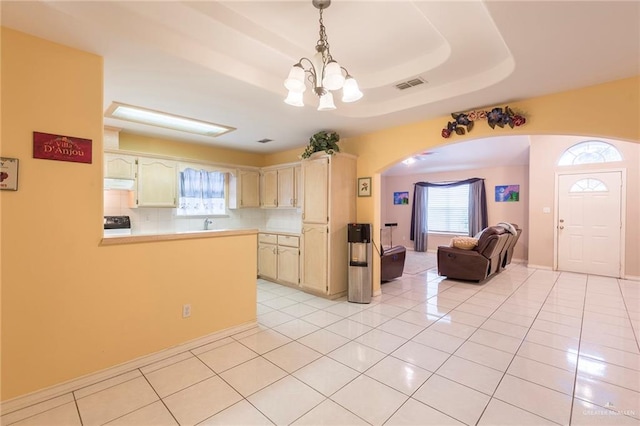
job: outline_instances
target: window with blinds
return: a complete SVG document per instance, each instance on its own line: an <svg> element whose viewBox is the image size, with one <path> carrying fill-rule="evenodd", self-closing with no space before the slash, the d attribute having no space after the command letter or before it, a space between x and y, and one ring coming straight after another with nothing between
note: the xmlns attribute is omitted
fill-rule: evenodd
<svg viewBox="0 0 640 426"><path fill-rule="evenodd" d="M469 230L469 217L468 213L469 205L469 185L461 185L450 187L428 187L428 232L443 233L468 234Z"/></svg>

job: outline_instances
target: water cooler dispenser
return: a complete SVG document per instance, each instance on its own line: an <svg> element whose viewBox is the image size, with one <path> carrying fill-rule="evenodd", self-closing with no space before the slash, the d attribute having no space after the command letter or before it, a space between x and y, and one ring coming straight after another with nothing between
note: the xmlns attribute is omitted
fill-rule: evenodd
<svg viewBox="0 0 640 426"><path fill-rule="evenodd" d="M372 292L372 277L373 255L371 238L372 232L371 224L354 223L348 225L348 254L349 258L348 285L348 301L358 303L370 303Z"/></svg>

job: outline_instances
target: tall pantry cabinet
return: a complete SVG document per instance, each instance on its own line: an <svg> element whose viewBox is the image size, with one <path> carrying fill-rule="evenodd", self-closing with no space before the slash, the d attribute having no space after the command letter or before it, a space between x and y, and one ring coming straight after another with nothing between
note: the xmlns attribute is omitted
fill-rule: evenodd
<svg viewBox="0 0 640 426"><path fill-rule="evenodd" d="M348 154L339 154L330 155L318 153L301 162L301 169L303 188L302 219L301 286L304 290L332 297L339 297L347 291L348 277L348 258L347 225L356 221L356 157Z"/></svg>

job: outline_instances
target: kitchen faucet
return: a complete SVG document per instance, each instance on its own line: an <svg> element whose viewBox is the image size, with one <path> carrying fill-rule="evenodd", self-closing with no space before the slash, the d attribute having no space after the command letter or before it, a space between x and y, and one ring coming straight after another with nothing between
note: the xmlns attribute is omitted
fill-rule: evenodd
<svg viewBox="0 0 640 426"><path fill-rule="evenodd" d="M213 220L210 218L206 218L204 221L204 230L209 230L209 226L213 224Z"/></svg>

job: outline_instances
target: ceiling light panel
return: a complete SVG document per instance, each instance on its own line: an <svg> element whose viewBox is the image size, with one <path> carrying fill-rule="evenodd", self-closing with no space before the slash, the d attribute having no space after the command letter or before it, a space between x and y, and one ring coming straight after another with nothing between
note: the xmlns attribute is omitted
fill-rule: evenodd
<svg viewBox="0 0 640 426"><path fill-rule="evenodd" d="M104 115L108 117L142 124L196 134L205 136L214 137L236 130L235 128L175 115L140 107L113 102Z"/></svg>

